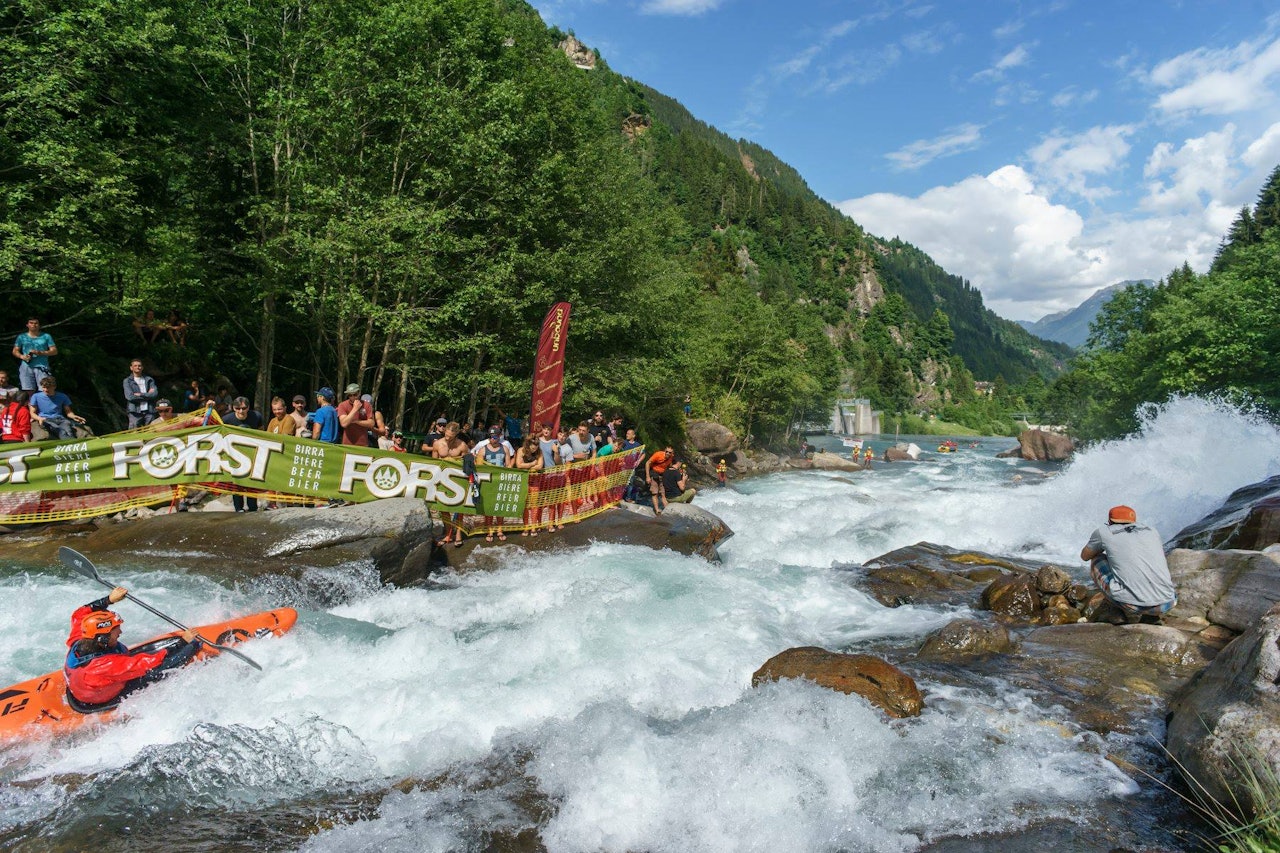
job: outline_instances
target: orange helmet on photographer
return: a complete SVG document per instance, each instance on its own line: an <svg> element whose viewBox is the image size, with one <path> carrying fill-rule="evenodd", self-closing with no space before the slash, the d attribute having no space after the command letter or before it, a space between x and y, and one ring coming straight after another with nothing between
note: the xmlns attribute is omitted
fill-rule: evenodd
<svg viewBox="0 0 1280 853"><path fill-rule="evenodd" d="M123 621L119 615L111 611L93 611L82 619L81 624L82 636L86 639L95 640L108 635L115 629L121 626Z"/></svg>

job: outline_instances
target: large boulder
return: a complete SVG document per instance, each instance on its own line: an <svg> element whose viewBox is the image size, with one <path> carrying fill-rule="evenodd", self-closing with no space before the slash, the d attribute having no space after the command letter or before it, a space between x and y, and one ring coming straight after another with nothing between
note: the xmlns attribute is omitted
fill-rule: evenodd
<svg viewBox="0 0 1280 853"><path fill-rule="evenodd" d="M953 549L926 542L919 542L868 560L863 566L848 566L859 579L857 585L885 606L894 607L909 604L935 606L977 606L981 590L994 579L1007 574L1025 575L1034 571L1033 564L976 552Z"/></svg>
<svg viewBox="0 0 1280 853"><path fill-rule="evenodd" d="M718 516L694 504L671 504L657 517L651 508L624 503L567 526L562 530L530 537L508 532L506 540L489 543L478 535L465 538L462 546L420 550L412 559L436 570L446 567L459 571L488 570L501 567L516 548L534 552L543 552L576 547L586 547L597 541L636 545L698 556L713 562L720 561L716 547L734 534Z"/></svg>
<svg viewBox="0 0 1280 853"><path fill-rule="evenodd" d="M431 542L435 526L422 500L399 498L341 507L297 507L251 513L213 512L166 513L117 523L107 523L69 541L57 528L33 544L32 559L37 553L52 562L59 544L71 544L99 564L110 566L189 569L231 583L263 575L300 577L309 570L373 565L383 582L406 583L422 578L404 576L405 557L417 546Z"/></svg>
<svg viewBox="0 0 1280 853"><path fill-rule="evenodd" d="M918 461L921 450L916 444L900 442L899 443L886 449L883 455L883 460L887 462L900 461Z"/></svg>
<svg viewBox="0 0 1280 853"><path fill-rule="evenodd" d="M1137 624L1118 626L1093 622L1036 628L1026 635L1026 642L1072 652L1093 659L1095 666L1106 666L1109 661L1118 666L1121 660L1137 665L1197 668L1205 666L1217 653L1217 649L1192 634L1170 626Z"/></svg>
<svg viewBox="0 0 1280 853"><path fill-rule="evenodd" d="M1198 551L1175 549L1168 554L1170 573L1178 593L1178 601L1169 616L1183 619L1200 618L1239 632L1246 630L1280 601L1280 554L1235 550L1215 551Z"/></svg>
<svg viewBox="0 0 1280 853"><path fill-rule="evenodd" d="M864 470L861 462L853 461L850 457L835 453L822 452L813 454L812 461L812 470L859 471Z"/></svg>
<svg viewBox="0 0 1280 853"><path fill-rule="evenodd" d="M1193 790L1201 790L1221 804L1238 804L1256 811L1276 804L1254 802L1247 776L1268 779L1280 778L1280 607L1276 607L1224 649L1220 655L1175 695L1170 707L1167 731L1167 750Z"/></svg>
<svg viewBox="0 0 1280 853"><path fill-rule="evenodd" d="M982 592L981 601L982 609L989 610L1009 621L1029 623L1037 621L1042 604L1034 577L1025 575L1004 575L992 581Z"/></svg>
<svg viewBox="0 0 1280 853"><path fill-rule="evenodd" d="M1068 436L1036 429L1024 430L1018 437L1021 458L1036 461L1062 461L1070 458L1074 450L1074 442Z"/></svg>
<svg viewBox="0 0 1280 853"><path fill-rule="evenodd" d="M917 654L918 658L945 661L958 661L981 656L1008 652L1014 647L1010 633L1004 626L997 624L988 624L972 619L958 619L927 635Z"/></svg>
<svg viewBox="0 0 1280 853"><path fill-rule="evenodd" d="M711 457L729 456L739 450L739 442L735 434L728 428L718 423L704 420L689 420L685 426L688 445L704 456Z"/></svg>
<svg viewBox="0 0 1280 853"><path fill-rule="evenodd" d="M924 706L923 696L912 678L886 661L870 655L838 653L815 647L802 647L787 650L768 660L752 677L753 688L764 682L792 678L802 678L839 692L861 695L893 717L900 718L919 715Z"/></svg>
<svg viewBox="0 0 1280 853"><path fill-rule="evenodd" d="M1268 479L1238 489L1230 495L1218 509L1177 533L1169 544L1178 548L1259 550L1280 541L1280 474Z"/></svg>

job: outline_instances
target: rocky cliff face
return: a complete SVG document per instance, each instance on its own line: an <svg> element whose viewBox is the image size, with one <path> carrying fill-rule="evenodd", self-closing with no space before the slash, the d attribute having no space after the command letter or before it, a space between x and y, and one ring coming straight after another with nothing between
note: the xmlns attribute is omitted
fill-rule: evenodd
<svg viewBox="0 0 1280 853"><path fill-rule="evenodd" d="M573 62L579 68L585 70L592 70L596 67L597 59L595 52L570 35L560 42L558 46Z"/></svg>

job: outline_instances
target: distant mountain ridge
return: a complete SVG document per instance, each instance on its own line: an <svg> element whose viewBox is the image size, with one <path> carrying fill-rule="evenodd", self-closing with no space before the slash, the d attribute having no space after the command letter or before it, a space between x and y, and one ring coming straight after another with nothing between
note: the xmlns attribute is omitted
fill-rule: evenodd
<svg viewBox="0 0 1280 853"><path fill-rule="evenodd" d="M1088 337L1090 325L1105 304L1117 293L1135 284L1154 284L1152 279L1122 281L1099 290L1078 306L1072 309L1047 315L1037 321L1017 321L1021 326L1034 335L1041 338L1060 342L1076 348L1084 346Z"/></svg>

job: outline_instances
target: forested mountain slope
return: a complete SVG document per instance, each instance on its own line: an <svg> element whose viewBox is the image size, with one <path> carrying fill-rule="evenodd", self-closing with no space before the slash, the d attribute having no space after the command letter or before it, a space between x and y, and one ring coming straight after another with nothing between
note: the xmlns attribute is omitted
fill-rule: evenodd
<svg viewBox="0 0 1280 853"><path fill-rule="evenodd" d="M0 120L0 282L15 335L27 313L39 315L59 342L62 385L102 421L118 418L119 377L135 352L171 391L192 378L226 381L264 407L270 397L355 381L374 394L392 422L414 430L442 411L463 418L527 406L532 352L542 314L557 299L574 303L566 386L567 411L616 407L657 435L677 430L682 397L745 433L780 437L800 416L822 412L842 386L892 409L927 409L972 392L971 375L1011 380L1052 371L1054 351L985 311L978 293L909 246L872 237L812 193L797 173L766 150L709 129L672 100L597 63L591 71L577 67L533 10L520 0L310 0L262 4L121 0L16 0L0 11ZM146 310L182 312L191 324L186 346L139 340L129 322Z"/></svg>

